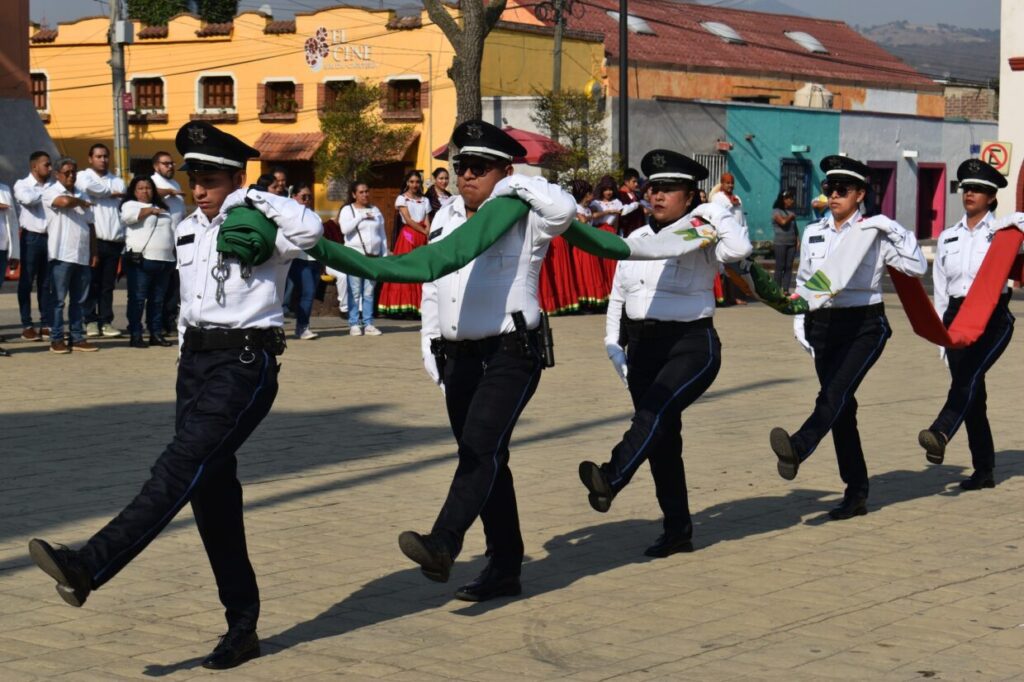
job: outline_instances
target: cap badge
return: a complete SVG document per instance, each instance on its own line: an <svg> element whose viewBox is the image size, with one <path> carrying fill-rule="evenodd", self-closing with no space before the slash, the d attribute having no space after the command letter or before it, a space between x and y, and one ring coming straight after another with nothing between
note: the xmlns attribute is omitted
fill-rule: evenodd
<svg viewBox="0 0 1024 682"><path fill-rule="evenodd" d="M474 123L468 125L466 129L466 134L468 138L475 139L479 139L483 137L483 128L478 124Z"/></svg>
<svg viewBox="0 0 1024 682"><path fill-rule="evenodd" d="M663 168L666 164L666 160L663 154L655 154L651 159L652 165L657 168Z"/></svg>
<svg viewBox="0 0 1024 682"><path fill-rule="evenodd" d="M967 167L968 171L972 173L978 173L981 169L981 162L977 159L973 159L968 162Z"/></svg>
<svg viewBox="0 0 1024 682"><path fill-rule="evenodd" d="M195 144L203 144L206 140L206 134L204 129L199 126L190 126L187 132L190 141Z"/></svg>
<svg viewBox="0 0 1024 682"><path fill-rule="evenodd" d="M839 169L842 165L842 161L840 157L833 157L829 159L828 165L830 169Z"/></svg>

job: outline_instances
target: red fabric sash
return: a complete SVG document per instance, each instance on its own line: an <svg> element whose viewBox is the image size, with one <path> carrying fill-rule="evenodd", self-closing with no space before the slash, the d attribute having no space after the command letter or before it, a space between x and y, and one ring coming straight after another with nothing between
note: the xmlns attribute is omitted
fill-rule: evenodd
<svg viewBox="0 0 1024 682"><path fill-rule="evenodd" d="M959 311L947 331L926 293L920 279L909 276L889 267L888 271L915 333L932 343L949 348L963 348L972 344L981 336L1009 279L1020 280L1024 275L1024 260L1018 258L1018 252L1024 240L1024 233L1015 228L1007 228L997 232L968 293Z"/></svg>

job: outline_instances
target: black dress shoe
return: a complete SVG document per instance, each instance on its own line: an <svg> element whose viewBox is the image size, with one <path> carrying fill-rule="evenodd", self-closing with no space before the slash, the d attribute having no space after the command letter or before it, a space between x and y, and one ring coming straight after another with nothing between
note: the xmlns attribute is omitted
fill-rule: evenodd
<svg viewBox="0 0 1024 682"><path fill-rule="evenodd" d="M854 496L845 496L841 504L827 513L833 520L846 520L858 516L867 515L866 501L866 497Z"/></svg>
<svg viewBox="0 0 1024 682"><path fill-rule="evenodd" d="M132 336L130 339L130 347L135 348L149 348L149 343L141 336Z"/></svg>
<svg viewBox="0 0 1024 682"><path fill-rule="evenodd" d="M405 531L399 535L399 546L401 550L407 557L421 566L422 573L431 580L439 582L447 582L453 562L451 554L441 541L432 535L424 535L411 531Z"/></svg>
<svg viewBox="0 0 1024 682"><path fill-rule="evenodd" d="M480 602L499 597L520 595L522 590L519 576L500 572L489 564L480 575L473 581L459 588L455 593L455 598L463 601Z"/></svg>
<svg viewBox="0 0 1024 682"><path fill-rule="evenodd" d="M0 357L10 357L10 352L2 348L0 348Z"/></svg>
<svg viewBox="0 0 1024 682"><path fill-rule="evenodd" d="M589 461L582 461L578 469L580 480L589 491L588 500L592 508L599 512L604 513L609 510L615 495L605 471L601 466Z"/></svg>
<svg viewBox="0 0 1024 682"><path fill-rule="evenodd" d="M770 446L778 458L777 469L780 476L786 480L791 480L795 479L800 465L800 461L789 435L784 429L775 426L770 433Z"/></svg>
<svg viewBox="0 0 1024 682"><path fill-rule="evenodd" d="M37 566L57 582L56 590L66 603L80 608L85 602L91 590L91 579L88 572L82 565L77 556L76 552L62 545L55 547L40 539L32 539L29 544L30 557Z"/></svg>
<svg viewBox="0 0 1024 682"><path fill-rule="evenodd" d="M942 464L944 460L944 453L947 441L945 437L942 433L928 429L920 431L918 439L920 445L926 450L926 459L933 464Z"/></svg>
<svg viewBox="0 0 1024 682"><path fill-rule="evenodd" d="M663 533L655 542L644 551L645 556L657 558L664 558L672 555L676 553L687 552L691 552L694 550L692 541L689 537L676 533Z"/></svg>
<svg viewBox="0 0 1024 682"><path fill-rule="evenodd" d="M992 471L976 471L967 479L961 481L959 485L963 490L972 491L995 487L994 477Z"/></svg>
<svg viewBox="0 0 1024 682"><path fill-rule="evenodd" d="M161 334L151 334L149 338L149 345L154 346L169 347L175 345L175 344L167 339Z"/></svg>
<svg viewBox="0 0 1024 682"><path fill-rule="evenodd" d="M246 629L229 629L227 633L221 637L219 642L210 655L203 660L202 667L209 669L221 670L232 668L252 659L259 657L261 653L259 640L255 631Z"/></svg>

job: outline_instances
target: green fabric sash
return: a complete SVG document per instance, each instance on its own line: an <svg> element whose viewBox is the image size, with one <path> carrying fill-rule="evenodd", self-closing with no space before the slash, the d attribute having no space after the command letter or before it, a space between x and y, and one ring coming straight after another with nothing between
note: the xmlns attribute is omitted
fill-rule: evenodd
<svg viewBox="0 0 1024 682"><path fill-rule="evenodd" d="M227 255L237 257L242 264L261 265L273 255L278 227L259 211L247 206L237 206L229 211L226 218L219 231L217 241L217 250Z"/></svg>
<svg viewBox="0 0 1024 682"><path fill-rule="evenodd" d="M797 315L809 312L810 307L806 299L796 295L787 298L774 281L770 273L750 259L738 263L726 265L726 275L748 295L753 295L770 307L785 315Z"/></svg>

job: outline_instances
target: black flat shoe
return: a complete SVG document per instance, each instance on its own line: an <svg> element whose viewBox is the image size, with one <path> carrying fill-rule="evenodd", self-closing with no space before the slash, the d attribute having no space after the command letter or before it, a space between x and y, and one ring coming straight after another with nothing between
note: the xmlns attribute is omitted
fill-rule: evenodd
<svg viewBox="0 0 1024 682"><path fill-rule="evenodd" d="M800 460L793 446L789 435L783 428L775 427L770 431L770 446L778 458L777 469L780 476L786 480L792 480L796 477L800 464Z"/></svg>
<svg viewBox="0 0 1024 682"><path fill-rule="evenodd" d="M963 490L972 491L995 487L994 477L992 472L980 472L976 471L967 479L961 481L959 485Z"/></svg>
<svg viewBox="0 0 1024 682"><path fill-rule="evenodd" d="M925 429L921 431L918 436L919 444L925 449L927 461L934 464L942 464L944 460L944 453L946 445L946 438L939 432Z"/></svg>
<svg viewBox="0 0 1024 682"><path fill-rule="evenodd" d="M588 501L593 509L602 513L608 512L615 495L609 482L606 474L602 467L590 461L584 461L579 464L578 472L580 479L589 492Z"/></svg>
<svg viewBox="0 0 1024 682"><path fill-rule="evenodd" d="M688 552L692 552L694 549L691 538L679 534L671 533L663 533L655 542L644 551L645 556L657 558L664 558L677 553Z"/></svg>
<svg viewBox="0 0 1024 682"><path fill-rule="evenodd" d="M514 596L520 595L522 591L519 575L504 574L489 565L474 581L459 588L455 593L455 598L463 601L480 602L499 597Z"/></svg>
<svg viewBox="0 0 1024 682"><path fill-rule="evenodd" d="M834 520L847 520L857 516L867 515L866 498L860 497L844 497L843 502L838 506L827 513Z"/></svg>
<svg viewBox="0 0 1024 682"><path fill-rule="evenodd" d="M10 352L2 348L0 348L0 357L10 357Z"/></svg>
<svg viewBox="0 0 1024 682"><path fill-rule="evenodd" d="M174 343L170 341L160 334L151 334L149 338L149 345L154 346L169 347L175 345Z"/></svg>
<svg viewBox="0 0 1024 682"><path fill-rule="evenodd" d="M29 556L37 566L57 582L56 590L66 603L76 607L82 607L92 589L90 575L81 564L75 552L61 545L54 547L42 539L32 539L29 544Z"/></svg>
<svg viewBox="0 0 1024 682"><path fill-rule="evenodd" d="M141 336L132 336L130 339L130 347L135 348L149 348L149 343Z"/></svg>
<svg viewBox="0 0 1024 682"><path fill-rule="evenodd" d="M202 667L209 669L221 670L233 668L257 657L261 654L258 636L254 630L230 629L221 639L210 655L203 660Z"/></svg>
<svg viewBox="0 0 1024 682"><path fill-rule="evenodd" d="M444 547L441 542L431 535L424 535L411 531L405 531L399 535L399 546L402 552L410 559L421 566L422 573L431 580L438 582L447 582L453 562L450 552Z"/></svg>

